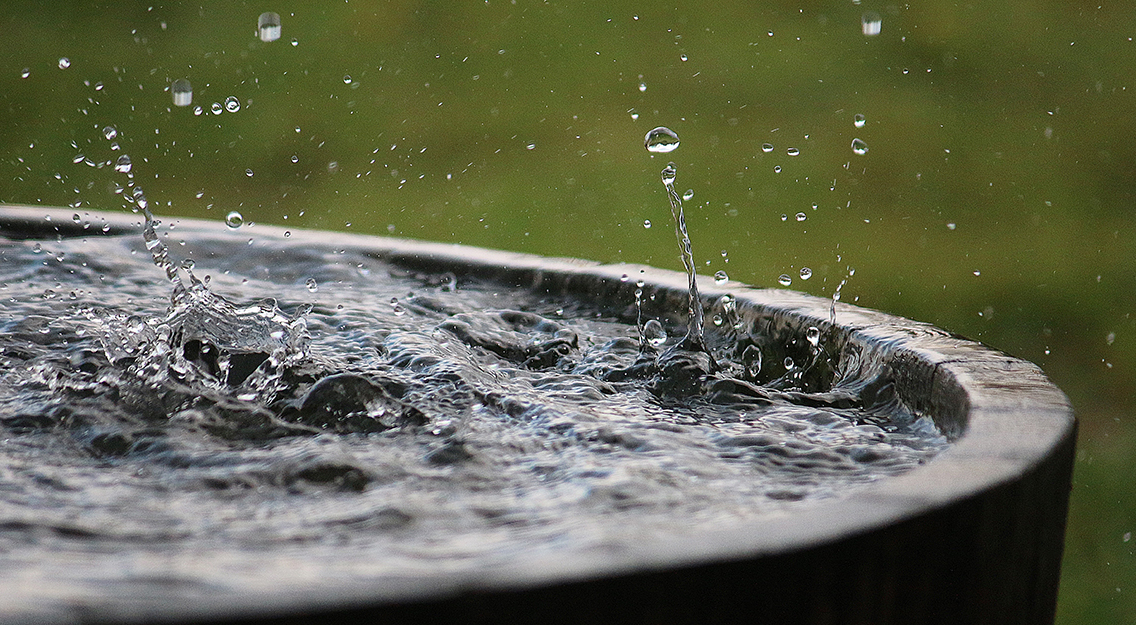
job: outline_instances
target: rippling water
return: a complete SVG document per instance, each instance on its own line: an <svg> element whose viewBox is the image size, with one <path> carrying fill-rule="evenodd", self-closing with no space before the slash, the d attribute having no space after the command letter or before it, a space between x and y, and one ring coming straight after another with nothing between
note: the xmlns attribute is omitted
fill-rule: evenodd
<svg viewBox="0 0 1136 625"><path fill-rule="evenodd" d="M78 236L0 237L0 588L0 613L153 600L153 589L211 596L341 580L471 570L535 553L579 552L786 513L916 467L948 445L927 418L915 418L883 390L861 398L864 382L815 390L790 373L755 375L735 337L707 331L722 371L707 375L705 357L641 347L632 302L584 302L495 284L460 273L425 273L395 266L362 251L291 245L253 234L180 239L177 228L163 232L172 257L194 259L193 280L177 291L153 264L138 233L101 234L97 221ZM683 335L675 320L662 319L675 339Z"/></svg>

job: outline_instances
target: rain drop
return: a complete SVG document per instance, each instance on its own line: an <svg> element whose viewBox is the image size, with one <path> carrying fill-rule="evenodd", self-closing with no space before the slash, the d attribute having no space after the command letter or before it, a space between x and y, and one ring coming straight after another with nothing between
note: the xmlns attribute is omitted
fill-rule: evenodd
<svg viewBox="0 0 1136 625"><path fill-rule="evenodd" d="M729 281L728 274L722 270L718 270L714 275L714 279L716 284L720 285L724 284Z"/></svg>
<svg viewBox="0 0 1136 625"><path fill-rule="evenodd" d="M866 143L859 138L855 138L852 142L851 146L854 153L858 155L865 155L868 151L868 147Z"/></svg>
<svg viewBox="0 0 1136 625"><path fill-rule="evenodd" d="M643 225L645 229L650 229L652 225L651 221L649 220L644 220Z"/></svg>
<svg viewBox="0 0 1136 625"><path fill-rule="evenodd" d="M800 278L803 280L809 280L812 276L812 270L808 267L802 267L799 272Z"/></svg>
<svg viewBox="0 0 1136 625"><path fill-rule="evenodd" d="M67 57L63 57L58 60L58 67L61 69L66 69L70 67L71 61Z"/></svg>
<svg viewBox="0 0 1136 625"><path fill-rule="evenodd" d="M679 139L677 134L668 128L660 126L649 131L646 135L644 141L645 148L650 152L655 153L668 153L676 149L679 145Z"/></svg>
<svg viewBox="0 0 1136 625"><path fill-rule="evenodd" d="M645 82L641 82L638 88L640 92L644 92L647 90L647 86Z"/></svg>
<svg viewBox="0 0 1136 625"><path fill-rule="evenodd" d="M774 146L772 144L768 143L763 143L761 148L764 153L769 153L773 151L774 150Z"/></svg>
<svg viewBox="0 0 1136 625"><path fill-rule="evenodd" d="M694 197L694 193L693 189L689 189L683 194L682 199L685 201L689 201Z"/></svg>
<svg viewBox="0 0 1136 625"><path fill-rule="evenodd" d="M108 140L114 140L118 135L117 129L112 126L105 126L102 131L103 136Z"/></svg>
<svg viewBox="0 0 1136 625"><path fill-rule="evenodd" d="M787 149L787 155L793 157L798 156L800 152L800 150L796 148L791 147Z"/></svg>
<svg viewBox="0 0 1136 625"><path fill-rule="evenodd" d="M798 212L795 216L796 221L801 222L805 221L807 219L807 215L803 212Z"/></svg>
<svg viewBox="0 0 1136 625"><path fill-rule="evenodd" d="M862 114L855 114L853 120L855 128L861 128L865 126L866 120L865 116Z"/></svg>
<svg viewBox="0 0 1136 625"><path fill-rule="evenodd" d="M228 227L232 229L238 229L243 223L243 216L238 211L231 211L226 217L225 222Z"/></svg>
<svg viewBox="0 0 1136 625"><path fill-rule="evenodd" d="M862 31L865 36L875 36L880 34L882 26L882 21L880 16L877 12L869 11L862 14L861 22L862 26Z"/></svg>
<svg viewBox="0 0 1136 625"><path fill-rule="evenodd" d="M344 84L350 84L354 81L350 75L345 75L344 74L343 79Z"/></svg>
<svg viewBox="0 0 1136 625"><path fill-rule="evenodd" d="M271 42L280 38L281 34L281 18L277 13L271 12L263 12L258 19L258 35L261 41L266 42Z"/></svg>
<svg viewBox="0 0 1136 625"><path fill-rule="evenodd" d="M174 105L181 107L190 105L192 101L192 87L190 81L184 78L175 80L171 86L171 92Z"/></svg>
<svg viewBox="0 0 1136 625"><path fill-rule="evenodd" d="M783 286L790 286L792 283L792 278L786 274L782 274L778 279L778 283Z"/></svg>
<svg viewBox="0 0 1136 625"><path fill-rule="evenodd" d="M121 154L116 160L114 168L118 173L129 173L132 168L131 158L125 154Z"/></svg>
<svg viewBox="0 0 1136 625"><path fill-rule="evenodd" d="M231 113L234 113L239 111L241 107L240 101L234 96L230 96L226 98L224 105L225 109L226 110Z"/></svg>
<svg viewBox="0 0 1136 625"><path fill-rule="evenodd" d="M210 107L211 112L216 115L221 114L224 110L222 106L219 102L213 102Z"/></svg>
<svg viewBox="0 0 1136 625"><path fill-rule="evenodd" d="M647 343L653 347L658 347L664 344L667 339L667 334L661 323L655 319L650 319L644 324L642 332L643 336Z"/></svg>

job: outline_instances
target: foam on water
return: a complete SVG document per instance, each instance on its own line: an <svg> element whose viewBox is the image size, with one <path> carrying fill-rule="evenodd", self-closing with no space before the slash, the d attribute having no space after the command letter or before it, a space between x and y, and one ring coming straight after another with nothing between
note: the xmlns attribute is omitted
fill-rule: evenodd
<svg viewBox="0 0 1136 625"><path fill-rule="evenodd" d="M769 343L742 324L732 298L718 302L704 341L721 368L713 373L693 355L666 350L687 338L684 315L649 312L645 347L636 338L639 311L632 301L589 302L519 289L465 275L417 271L384 262L363 251L292 245L219 227L217 236L190 237L175 249L196 259L185 265L173 262L153 221L148 221L144 242L168 280L145 257L138 234L102 235L96 223L75 237L0 238L0 547L0 586L14 591L0 601L0 614L32 596L57 598L61 607L108 600L125 581L148 589L176 571L178 581L222 595L310 579L373 578L427 571L471 570L537 554L580 552L661 533L682 535L810 505L917 467L948 445L929 421L904 409L882 381L840 379L818 386L807 375L824 366L823 340L815 327L801 337L788 367L761 362Z"/></svg>

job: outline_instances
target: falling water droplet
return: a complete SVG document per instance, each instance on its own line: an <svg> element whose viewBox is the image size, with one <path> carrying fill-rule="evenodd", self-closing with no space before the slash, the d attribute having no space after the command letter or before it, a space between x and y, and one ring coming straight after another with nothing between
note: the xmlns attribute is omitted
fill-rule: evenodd
<svg viewBox="0 0 1136 625"><path fill-rule="evenodd" d="M118 133L115 127L111 126L105 126L102 131L104 137L108 140L112 140L117 137Z"/></svg>
<svg viewBox="0 0 1136 625"><path fill-rule="evenodd" d="M650 152L655 153L668 153L676 149L679 145L679 139L677 134L668 128L660 126L649 131L646 135L644 141L645 148Z"/></svg>
<svg viewBox="0 0 1136 625"><path fill-rule="evenodd" d="M800 152L798 148L791 147L787 149L787 155L793 157L798 156Z"/></svg>
<svg viewBox="0 0 1136 625"><path fill-rule="evenodd" d="M318 291L318 285L317 281L313 278L308 278L305 283L307 290L314 293Z"/></svg>
<svg viewBox="0 0 1136 625"><path fill-rule="evenodd" d="M782 169L780 165L776 165L774 168L774 172L777 173L779 173L783 170Z"/></svg>
<svg viewBox="0 0 1136 625"><path fill-rule="evenodd" d="M61 69L66 69L70 67L71 61L67 57L63 57L58 60L58 67Z"/></svg>
<svg viewBox="0 0 1136 625"><path fill-rule="evenodd" d="M796 221L801 222L805 221L807 219L807 215L803 212L798 212L795 216Z"/></svg>
<svg viewBox="0 0 1136 625"><path fill-rule="evenodd" d="M667 339L667 334L661 323L655 319L650 319L644 324L642 332L643 337L650 346L654 347L658 347L664 344Z"/></svg>
<svg viewBox="0 0 1136 625"><path fill-rule="evenodd" d="M860 128L864 126L866 122L866 117L862 114L855 114L853 120L855 128Z"/></svg>
<svg viewBox="0 0 1136 625"><path fill-rule="evenodd" d="M806 330L806 339L814 348L818 347L819 343L820 335L820 331L817 327L813 326L809 326Z"/></svg>
<svg viewBox="0 0 1136 625"><path fill-rule="evenodd" d="M281 34L281 18L277 13L271 12L263 12L258 19L258 35L261 41L266 42L271 42L280 38Z"/></svg>
<svg viewBox="0 0 1136 625"><path fill-rule="evenodd" d="M714 279L716 284L720 285L724 284L729 281L729 277L727 273L722 270L718 270L714 275Z"/></svg>
<svg viewBox="0 0 1136 625"><path fill-rule="evenodd" d="M868 151L868 147L866 143L859 138L855 138L852 142L851 146L854 153L858 155L865 155Z"/></svg>
<svg viewBox="0 0 1136 625"><path fill-rule="evenodd" d="M344 75L342 81L343 79L344 84L350 84L354 81L350 75Z"/></svg>
<svg viewBox="0 0 1136 625"><path fill-rule="evenodd" d="M27 79L30 75L30 68L24 68L21 72L21 78Z"/></svg>
<svg viewBox="0 0 1136 625"><path fill-rule="evenodd" d="M683 194L682 199L685 201L689 201L694 197L694 193L693 189L689 189Z"/></svg>
<svg viewBox="0 0 1136 625"><path fill-rule="evenodd" d="M745 366L746 374L751 378L756 376L760 371L762 367L762 354L760 349L755 345L750 345L745 348L742 355L742 359Z"/></svg>
<svg viewBox="0 0 1136 625"><path fill-rule="evenodd" d="M647 86L645 82L641 82L638 88L640 92L644 92L647 90Z"/></svg>
<svg viewBox="0 0 1136 625"><path fill-rule="evenodd" d="M800 278L803 280L809 280L812 276L812 270L808 267L802 267L799 272Z"/></svg>
<svg viewBox="0 0 1136 625"><path fill-rule="evenodd" d="M661 172L661 181L667 186L673 185L677 175L676 169L673 163L669 163Z"/></svg>
<svg viewBox="0 0 1136 625"><path fill-rule="evenodd" d="M245 171L247 177L253 177L254 173L252 169L246 169L246 173Z"/></svg>
<svg viewBox="0 0 1136 625"><path fill-rule="evenodd" d="M644 220L643 225L645 229L650 229L652 225L651 221L649 220Z"/></svg>
<svg viewBox="0 0 1136 625"><path fill-rule="evenodd" d="M225 222L228 227L232 229L238 229L243 223L243 216L238 211L231 211L226 217Z"/></svg>
<svg viewBox="0 0 1136 625"><path fill-rule="evenodd" d="M213 102L210 106L211 112L216 115L220 115L224 110L222 105L218 102Z"/></svg>
<svg viewBox="0 0 1136 625"><path fill-rule="evenodd" d="M862 14L861 22L862 26L862 33L866 36L875 36L880 34L882 27L882 21L879 14L872 11L867 11Z"/></svg>
<svg viewBox="0 0 1136 625"><path fill-rule="evenodd" d="M114 168L118 173L129 173L132 168L131 158L126 154L121 154L116 160Z"/></svg>
<svg viewBox="0 0 1136 625"><path fill-rule="evenodd" d="M184 78L175 80L171 86L171 92L174 106L182 107L190 105L192 101L192 87L190 81Z"/></svg>
<svg viewBox="0 0 1136 625"><path fill-rule="evenodd" d="M792 278L786 274L782 274L778 279L778 283L783 286L790 286L792 283Z"/></svg>
<svg viewBox="0 0 1136 625"><path fill-rule="evenodd" d="M688 56L685 54L681 54L680 56L680 60L684 62L685 62L688 60Z"/></svg>
<svg viewBox="0 0 1136 625"><path fill-rule="evenodd" d="M786 356L782 363L785 369L790 371L796 366L794 361L790 356Z"/></svg>
<svg viewBox="0 0 1136 625"><path fill-rule="evenodd" d="M231 113L234 113L239 111L241 107L240 101L234 96L230 96L226 98L224 105L225 109L226 110Z"/></svg>
<svg viewBox="0 0 1136 625"><path fill-rule="evenodd" d="M774 146L772 144L768 143L763 143L761 147L762 151L765 153L769 153L773 151L774 150Z"/></svg>

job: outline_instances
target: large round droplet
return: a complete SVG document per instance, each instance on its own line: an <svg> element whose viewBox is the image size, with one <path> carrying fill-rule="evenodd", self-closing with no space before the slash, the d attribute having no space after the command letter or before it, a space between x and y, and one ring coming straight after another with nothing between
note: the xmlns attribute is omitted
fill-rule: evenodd
<svg viewBox="0 0 1136 625"><path fill-rule="evenodd" d="M778 283L785 287L790 286L792 282L792 278L786 274L782 274L778 279Z"/></svg>
<svg viewBox="0 0 1136 625"><path fill-rule="evenodd" d="M63 57L58 60L58 67L61 69L66 69L70 67L71 61L67 57Z"/></svg>
<svg viewBox="0 0 1136 625"><path fill-rule="evenodd" d="M116 128L112 126L105 126L102 131L103 136L108 140L113 140L118 136L118 132Z"/></svg>
<svg viewBox="0 0 1136 625"><path fill-rule="evenodd" d="M799 272L800 278L803 280L809 280L812 276L812 272L811 268L807 267L802 267Z"/></svg>
<svg viewBox="0 0 1136 625"><path fill-rule="evenodd" d="M231 211L226 217L225 221L227 226L232 229L238 229L243 223L243 216L238 211Z"/></svg>
<svg viewBox="0 0 1136 625"><path fill-rule="evenodd" d="M881 33L882 25L882 21L880 15L873 11L868 11L862 14L861 22L862 26L862 33L866 36L875 36Z"/></svg>
<svg viewBox="0 0 1136 625"><path fill-rule="evenodd" d="M729 281L729 277L727 273L722 270L718 270L714 275L714 279L716 284L720 285L724 284Z"/></svg>
<svg viewBox="0 0 1136 625"><path fill-rule="evenodd" d="M649 152L656 153L668 153L676 149L679 145L679 139L676 133L668 128L660 126L651 130L646 134L644 142L645 147Z"/></svg>
<svg viewBox="0 0 1136 625"><path fill-rule="evenodd" d="M272 12L263 12L258 19L258 35L261 40L265 42L271 42L280 38L282 29L280 16L276 13Z"/></svg>
<svg viewBox="0 0 1136 625"><path fill-rule="evenodd" d="M659 320L651 319L644 324L642 332L643 336L647 343L653 347L658 347L664 344L668 338L665 330Z"/></svg>
<svg viewBox="0 0 1136 625"><path fill-rule="evenodd" d="M239 99L234 96L230 96L226 98L224 105L225 110L231 113L234 113L239 111L241 107Z"/></svg>
<svg viewBox="0 0 1136 625"><path fill-rule="evenodd" d="M855 138L852 142L851 146L854 153L858 155L865 155L868 151L868 147L866 143L859 138Z"/></svg>
<svg viewBox="0 0 1136 625"><path fill-rule="evenodd" d="M114 168L117 172L124 173L129 173L132 168L132 163L130 157L125 154L121 154L116 160Z"/></svg>
<svg viewBox="0 0 1136 625"><path fill-rule="evenodd" d="M181 107L190 105L192 101L192 87L190 81L184 78L175 80L171 86L171 92L174 105Z"/></svg>
<svg viewBox="0 0 1136 625"><path fill-rule="evenodd" d="M774 146L772 144L768 143L763 143L762 146L762 151L765 153L769 153L773 151L774 150Z"/></svg>

